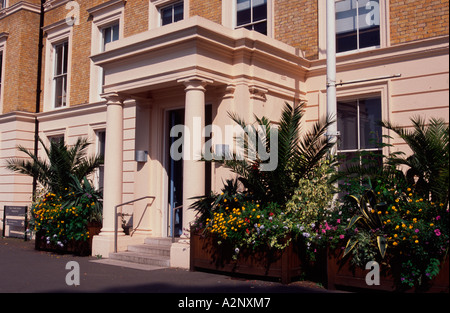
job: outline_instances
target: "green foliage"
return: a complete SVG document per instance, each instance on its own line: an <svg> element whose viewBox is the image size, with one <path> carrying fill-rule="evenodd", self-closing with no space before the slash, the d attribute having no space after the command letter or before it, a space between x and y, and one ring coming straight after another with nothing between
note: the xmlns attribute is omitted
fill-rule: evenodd
<svg viewBox="0 0 450 313"><path fill-rule="evenodd" d="M363 193L360 199L359 199L354 196L348 196L349 199L357 209L359 213L351 218L350 222L346 229L350 229L355 226L359 226L359 227L376 235L376 244L377 245L382 258L384 258L386 252L387 244L385 236L381 231L383 225L380 216L380 212L383 212L387 207L387 203L378 203L374 190L368 190ZM353 236L349 240L344 251L344 257L358 244L359 240Z"/></svg>
<svg viewBox="0 0 450 313"><path fill-rule="evenodd" d="M84 177L89 175L103 163L102 157L94 156L90 157L86 155L87 149L90 144L85 138L79 138L73 146L68 146L62 141L51 141L48 148L40 138L39 140L46 155L46 159L40 158L31 151L21 146L17 149L27 155L30 159L11 159L7 161L7 168L16 172L34 177L47 191L59 195L64 194L65 189L69 187L69 182L72 182L71 175L82 181Z"/></svg>
<svg viewBox="0 0 450 313"><path fill-rule="evenodd" d="M94 188L94 187L85 176L82 182L75 176L71 175L71 180L68 191L63 197L64 202L63 207L67 208L85 206L89 209L88 222L94 222L101 223L102 221L103 204L102 193Z"/></svg>
<svg viewBox="0 0 450 313"><path fill-rule="evenodd" d="M301 136L301 123L304 116L305 103L293 107L286 103L281 116L279 125L277 127L266 117L259 118L255 116L255 124L249 125L235 114L230 114L231 119L244 130L251 129L267 153L276 153L278 161L276 168L272 171L261 171L262 159L256 146L251 144L248 137L243 138L243 149L248 152L246 158L241 159L235 154L230 155L223 159L218 158L211 161L224 165L240 176L239 179L247 190L257 199L267 203L277 203L282 207L289 201L298 185L299 180L310 172L328 153L333 146L333 144L328 137L324 135L328 126L333 122L328 118L313 125L312 129ZM270 129L276 129L278 133L278 140L277 151L270 151ZM257 156L253 159L248 157L248 155Z"/></svg>
<svg viewBox="0 0 450 313"><path fill-rule="evenodd" d="M87 225L91 212L90 207L92 203L87 196L82 197L76 206L68 207L62 206L63 198L52 193L48 193L44 197L33 204L31 211L31 219L30 224L33 230L39 235L44 237L49 245L51 243L61 247L65 247L70 240L80 241L86 241L90 235L87 229Z"/></svg>
<svg viewBox="0 0 450 313"><path fill-rule="evenodd" d="M420 117L413 117L411 121L413 125L413 129L409 129L400 127L388 122L383 122L382 126L396 133L402 139L406 142L413 153L406 157L397 156L389 158L389 164L396 166L404 165L408 168L406 174L409 185L415 185L416 191L420 193L423 198L428 198L431 196L432 200L436 202L448 203L449 199L449 157L450 153L449 138L449 126L444 119L431 118L428 122Z"/></svg>

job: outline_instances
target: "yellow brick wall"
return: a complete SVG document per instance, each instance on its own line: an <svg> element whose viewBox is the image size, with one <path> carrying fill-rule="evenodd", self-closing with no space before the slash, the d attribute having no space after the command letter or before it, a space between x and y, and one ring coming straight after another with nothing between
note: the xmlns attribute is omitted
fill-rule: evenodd
<svg viewBox="0 0 450 313"><path fill-rule="evenodd" d="M222 18L222 0L190 0L190 16L200 16L210 20L216 23L221 24Z"/></svg>
<svg viewBox="0 0 450 313"><path fill-rule="evenodd" d="M85 0L77 2L80 4L80 25L74 25L71 46L72 59L70 89L70 105L73 106L89 102L90 62L89 56L91 55L91 39L92 19L86 10L106 2L108 0ZM124 36L128 37L142 32L148 30L148 24L149 0L131 0L126 2L124 12ZM69 12L64 6L60 6L49 11L45 15L45 26L55 23L64 19ZM41 110L44 108L42 102Z"/></svg>
<svg viewBox="0 0 450 313"><path fill-rule="evenodd" d="M449 0L425 0L421 1L409 0L390 0L390 33L392 45L449 34Z"/></svg>
<svg viewBox="0 0 450 313"><path fill-rule="evenodd" d="M125 19L124 36L126 37L134 35L148 30L149 26L149 0L134 0L126 2L124 16L125 14Z"/></svg>
<svg viewBox="0 0 450 313"><path fill-rule="evenodd" d="M3 113L7 113L15 111L35 112L36 83L37 71L39 28L39 14L24 10L20 10L0 20L0 32L7 32L9 35L6 44L6 49L3 61L3 66L5 67L3 80L4 88L4 93L2 94L3 102Z"/></svg>
<svg viewBox="0 0 450 313"><path fill-rule="evenodd" d="M279 40L294 47L305 51L306 57L310 59L317 59L318 55L318 6L317 1L305 0L274 0L274 33L275 39Z"/></svg>

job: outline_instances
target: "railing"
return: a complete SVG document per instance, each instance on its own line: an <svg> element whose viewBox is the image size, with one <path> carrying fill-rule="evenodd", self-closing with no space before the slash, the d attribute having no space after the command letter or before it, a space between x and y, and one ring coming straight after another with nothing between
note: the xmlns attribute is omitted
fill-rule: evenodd
<svg viewBox="0 0 450 313"><path fill-rule="evenodd" d="M141 198L126 202L115 206L114 211L115 220L114 223L114 253L117 253L118 231L118 214L117 209L120 207L139 201L146 199L154 199L157 197L153 196L147 196ZM123 214L121 213L120 213L121 215Z"/></svg>
<svg viewBox="0 0 450 313"><path fill-rule="evenodd" d="M182 209L183 206L182 205L174 208L173 207L172 218L171 232L172 236L172 243L176 242L175 241L175 212L180 209Z"/></svg>

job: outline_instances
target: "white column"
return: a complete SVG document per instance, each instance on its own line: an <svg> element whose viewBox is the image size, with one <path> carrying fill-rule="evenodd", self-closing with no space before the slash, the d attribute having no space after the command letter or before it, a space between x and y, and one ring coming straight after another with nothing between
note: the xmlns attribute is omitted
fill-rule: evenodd
<svg viewBox="0 0 450 313"><path fill-rule="evenodd" d="M123 161L123 98L116 94L110 94L104 97L107 101L106 143L105 148L104 183L103 200L104 198L103 209L103 225L100 236L113 236L114 232L115 212L114 213L115 206L122 203ZM118 231L119 235L124 235L120 219L118 222Z"/></svg>
<svg viewBox="0 0 450 313"><path fill-rule="evenodd" d="M205 163L200 161L202 155L202 151L205 141L203 134L205 123L205 86L212 81L196 77L184 79L179 81L186 85L185 114L185 130L183 146L183 229L189 229L191 224L195 218L195 211L188 209L194 201L190 198L205 195Z"/></svg>

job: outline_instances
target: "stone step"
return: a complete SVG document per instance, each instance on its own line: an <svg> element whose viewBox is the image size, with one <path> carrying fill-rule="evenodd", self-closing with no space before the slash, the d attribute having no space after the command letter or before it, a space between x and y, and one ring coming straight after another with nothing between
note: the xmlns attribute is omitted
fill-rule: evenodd
<svg viewBox="0 0 450 313"><path fill-rule="evenodd" d="M162 267L170 267L170 251L172 243L172 238L147 238L144 240L144 244L138 245L131 245L127 247L127 251L124 252L112 253L108 256L112 260L137 264L148 265Z"/></svg>
<svg viewBox="0 0 450 313"><path fill-rule="evenodd" d="M167 256L145 253L127 251L125 252L110 253L109 257L110 259L141 264L152 265L162 267L170 267L170 258L171 257Z"/></svg>
<svg viewBox="0 0 450 313"><path fill-rule="evenodd" d="M171 245L162 245L148 244L144 244L142 245L136 245L128 246L127 251L133 252L144 253L148 254L165 256L170 257L170 251Z"/></svg>
<svg viewBox="0 0 450 313"><path fill-rule="evenodd" d="M156 238L150 237L146 238L145 237L144 244L153 245L171 246L172 244L172 240L171 238L163 237L165 238L160 238L154 237Z"/></svg>

